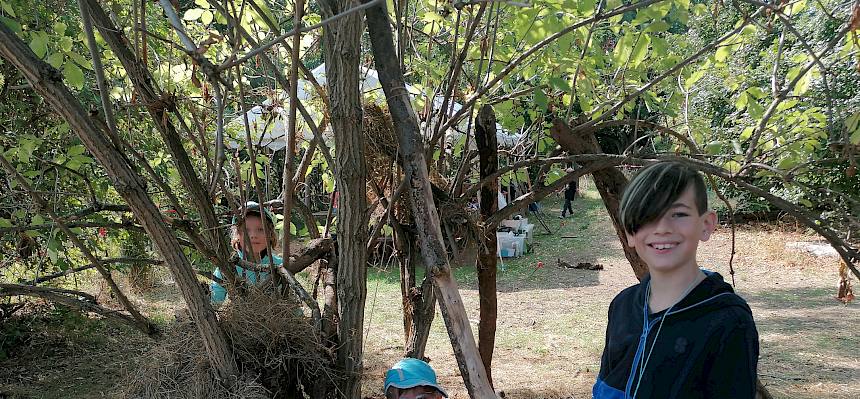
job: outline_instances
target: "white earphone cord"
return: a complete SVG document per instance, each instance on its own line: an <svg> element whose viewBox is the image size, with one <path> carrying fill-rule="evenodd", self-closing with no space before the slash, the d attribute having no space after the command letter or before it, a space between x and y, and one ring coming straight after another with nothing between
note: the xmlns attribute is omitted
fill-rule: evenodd
<svg viewBox="0 0 860 399"><path fill-rule="evenodd" d="M662 317L650 349L647 356L641 364L639 372L639 377L631 399L635 399L643 377L645 369L653 351L665 321L672 309L686 297L699 282L699 277L696 277L687 288L680 296L666 311ZM646 302L650 300L651 284L649 280L649 284L646 291ZM646 338L646 346L647 344L647 336ZM649 322L646 319L645 323Z"/></svg>

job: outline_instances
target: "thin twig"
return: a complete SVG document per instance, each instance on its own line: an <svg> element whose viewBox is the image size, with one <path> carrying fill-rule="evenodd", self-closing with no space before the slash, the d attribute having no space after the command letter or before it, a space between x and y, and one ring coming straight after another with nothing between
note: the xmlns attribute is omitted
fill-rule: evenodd
<svg viewBox="0 0 860 399"><path fill-rule="evenodd" d="M301 33L305 33L320 28L347 16L374 6L384 0L372 0L372 1L349 9L326 19L316 24L291 30L280 35L268 43L261 45L234 61L225 63L218 67L218 71L224 71L236 65L242 64L257 55L263 52L287 38ZM167 0L159 0L162 1L169 1Z"/></svg>

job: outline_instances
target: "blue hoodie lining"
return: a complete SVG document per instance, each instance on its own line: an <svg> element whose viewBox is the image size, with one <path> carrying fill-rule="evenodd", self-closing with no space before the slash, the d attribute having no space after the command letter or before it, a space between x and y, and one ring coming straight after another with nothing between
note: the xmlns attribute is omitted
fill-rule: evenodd
<svg viewBox="0 0 860 399"><path fill-rule="evenodd" d="M602 379L598 378L592 390L592 394L593 398L598 399L626 399L626 394L622 391L615 388L609 385L605 382Z"/></svg>

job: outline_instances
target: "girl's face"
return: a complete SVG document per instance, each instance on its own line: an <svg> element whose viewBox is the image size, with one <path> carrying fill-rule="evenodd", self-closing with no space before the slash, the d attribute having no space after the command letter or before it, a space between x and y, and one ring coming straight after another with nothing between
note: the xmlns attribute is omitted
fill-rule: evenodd
<svg viewBox="0 0 860 399"><path fill-rule="evenodd" d="M264 226L264 222L259 215L253 214L248 214L244 220L244 226L239 226L238 230L239 242L239 247L244 250L245 240L244 235L246 231L251 244L252 254L257 255L267 249L268 238L266 232L265 227L268 227L271 231L271 226ZM270 235L273 232L269 231Z"/></svg>

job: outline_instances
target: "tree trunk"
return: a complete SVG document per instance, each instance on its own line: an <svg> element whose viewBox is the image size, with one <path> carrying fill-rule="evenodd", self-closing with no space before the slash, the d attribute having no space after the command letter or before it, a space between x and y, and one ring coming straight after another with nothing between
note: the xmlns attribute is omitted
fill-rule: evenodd
<svg viewBox="0 0 860 399"><path fill-rule="evenodd" d="M410 330L405 347L405 357L410 357L425 360L425 355L426 347L429 337L430 328L435 317L436 301L433 284L433 278L428 275L424 279L420 287L412 287L407 295L412 308L412 316L410 322Z"/></svg>
<svg viewBox="0 0 860 399"><path fill-rule="evenodd" d="M324 304L322 314L322 325L321 340L324 346L333 353L336 351L338 338L337 335L338 321L337 286L336 281L338 261L336 242L333 242L334 247L332 251L326 259L320 261L318 271L322 280L322 290L324 298ZM311 397L315 399L321 399L330 398L334 388L329 379L321 378L316 382L311 389Z"/></svg>
<svg viewBox="0 0 860 399"><path fill-rule="evenodd" d="M401 273L401 291L404 317L405 351L404 356L425 360L425 351L431 325L435 315L435 296L433 292L432 277L425 274L421 287L416 287L416 265L419 261L416 251L415 238L413 234L407 231L395 220L393 226Z"/></svg>
<svg viewBox="0 0 860 399"><path fill-rule="evenodd" d="M592 173L596 187L599 192L611 219L617 235L622 244L624 252L636 276L640 281L647 273L647 266L632 247L628 246L626 235L619 218L619 211L620 199L629 180L615 167L600 169ZM602 152L592 130L573 130L561 119L555 118L550 131L552 136L561 147L571 155L590 154L601 154Z"/></svg>
<svg viewBox="0 0 860 399"><path fill-rule="evenodd" d="M366 10L371 45L375 62L398 137L402 165L407 183L411 210L417 225L420 250L429 274L433 279L441 310L464 383L472 398L490 398L495 396L484 369L456 282L453 278L443 242L439 218L435 210L424 151L416 114L412 108L399 65L385 3Z"/></svg>
<svg viewBox="0 0 860 399"><path fill-rule="evenodd" d="M480 303L480 314L478 334L478 348L490 382L492 385L492 373L491 366L494 346L497 318L497 236L495 227L491 226L483 231L483 241L477 261L477 272ZM483 105L480 110L475 121L475 138L479 156L480 179L491 175L498 170L498 146L496 132L496 119L491 105ZM494 180L488 184L482 186L480 193L480 211L482 221L487 221L498 209L498 181Z"/></svg>
<svg viewBox="0 0 860 399"><path fill-rule="evenodd" d="M360 39L363 30L361 13L353 13L323 27L326 68L328 78L331 125L334 132L336 157L336 183L340 198L339 203L337 228L338 254L337 293L339 319L338 332L338 362L344 369L347 375L341 387L342 393L348 398L361 398L361 376L363 364L363 327L366 292L366 276L368 224L364 214L367 208L366 185L367 175L363 151L362 114L359 74ZM324 0L320 4L328 18L358 5L356 0Z"/></svg>
<svg viewBox="0 0 860 399"><path fill-rule="evenodd" d="M5 24L0 24L0 54L16 66L31 84L36 92L43 97L53 110L65 119L91 154L101 163L117 191L126 201L157 247L172 273L197 325L212 366L223 381L230 383L237 374L237 367L226 338L218 323L208 299L198 285L196 275L172 230L161 217L159 210L148 195L145 182L107 138L104 124L96 123L63 83L60 72L38 59L28 46L7 28Z"/></svg>
<svg viewBox="0 0 860 399"><path fill-rule="evenodd" d="M410 299L410 291L415 288L416 281L414 257L413 255L414 241L412 236L405 232L401 225L394 218L392 227L395 247L400 269L400 284L403 316L404 332L404 337L407 343L412 331L413 316L415 309L414 305Z"/></svg>

